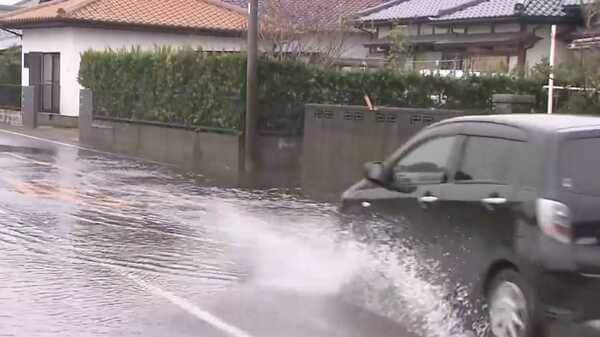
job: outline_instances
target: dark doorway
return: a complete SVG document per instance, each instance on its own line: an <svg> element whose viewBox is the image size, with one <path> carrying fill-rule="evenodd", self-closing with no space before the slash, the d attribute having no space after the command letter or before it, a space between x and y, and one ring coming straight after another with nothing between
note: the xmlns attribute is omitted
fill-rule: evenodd
<svg viewBox="0 0 600 337"><path fill-rule="evenodd" d="M32 52L25 55L26 67L29 67L29 84L36 87L37 102L37 110L41 112L52 113L60 113L60 53L46 53Z"/></svg>

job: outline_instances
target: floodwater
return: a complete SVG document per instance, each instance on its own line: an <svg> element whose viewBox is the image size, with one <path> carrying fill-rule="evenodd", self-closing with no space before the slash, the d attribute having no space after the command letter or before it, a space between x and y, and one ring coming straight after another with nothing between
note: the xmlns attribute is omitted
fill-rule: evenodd
<svg viewBox="0 0 600 337"><path fill-rule="evenodd" d="M433 284L424 275L436 274L436 262L422 260L412 248L389 238L390 224L376 218L353 218L338 214L335 205L312 202L285 191L250 191L212 187L200 177L180 174L166 167L117 156L0 132L0 330L0 336L228 336L241 337L392 336L399 337L422 336L450 337L470 335L461 330L462 322L447 300L448 291L443 283Z"/></svg>

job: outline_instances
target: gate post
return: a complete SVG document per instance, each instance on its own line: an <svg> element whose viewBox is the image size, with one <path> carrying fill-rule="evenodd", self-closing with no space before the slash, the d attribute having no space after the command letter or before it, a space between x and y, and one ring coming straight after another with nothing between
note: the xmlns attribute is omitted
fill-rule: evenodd
<svg viewBox="0 0 600 337"><path fill-rule="evenodd" d="M87 89L80 89L79 118L79 137L80 141L84 144L90 144L92 136L93 110L93 94L91 90Z"/></svg>
<svg viewBox="0 0 600 337"><path fill-rule="evenodd" d="M38 115L37 108L38 89L34 86L28 86L22 88L22 104L23 126L32 129L37 128L38 121L37 120Z"/></svg>

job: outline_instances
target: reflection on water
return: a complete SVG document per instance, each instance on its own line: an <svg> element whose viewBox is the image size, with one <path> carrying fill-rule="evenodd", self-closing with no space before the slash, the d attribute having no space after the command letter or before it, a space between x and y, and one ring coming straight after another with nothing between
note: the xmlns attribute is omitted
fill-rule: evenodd
<svg viewBox="0 0 600 337"><path fill-rule="evenodd" d="M170 172L163 168L120 158L97 155L68 148L59 148L56 152L40 151L21 151L0 147L0 284L0 324L3 334L25 336L91 336L140 335L142 325L155 324L150 318L163 303L132 284L122 273L127 273L185 298L200 301L230 290L241 284L252 289L275 289L310 296L324 294L337 296L409 326L413 331L426 336L462 336L460 322L446 301L444 287L426 282L421 275L437 273L434 261L423 261L409 245L388 239L390 224L374 219L353 219L338 215L333 205L316 203L277 191L255 192L202 186L189 177Z"/></svg>

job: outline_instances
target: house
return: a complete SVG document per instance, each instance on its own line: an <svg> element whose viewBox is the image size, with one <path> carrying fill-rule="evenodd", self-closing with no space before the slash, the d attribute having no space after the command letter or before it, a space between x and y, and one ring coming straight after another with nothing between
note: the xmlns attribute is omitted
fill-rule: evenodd
<svg viewBox="0 0 600 337"><path fill-rule="evenodd" d="M153 49L157 46L188 46L208 51L239 51L245 48L244 32L247 20L247 14L238 7L215 0L54 0L11 12L0 17L0 28L22 30L23 67L22 72L22 82L24 86L35 85L38 89L38 112L58 113L68 116L77 116L79 112L79 89L78 77L81 54L87 50L100 50L139 47L143 49Z"/></svg>
<svg viewBox="0 0 600 337"><path fill-rule="evenodd" d="M0 29L0 50L3 50L19 46L21 42L20 37L20 32L9 30L4 30ZM0 16L1 16L16 10L20 8L16 6L0 5Z"/></svg>
<svg viewBox="0 0 600 337"><path fill-rule="evenodd" d="M573 34L573 40L569 47L573 50L598 50L600 47L600 2L593 0L565 0L565 5L569 10L582 12L585 10L589 12L588 15L583 15L585 20L584 27L580 30Z"/></svg>
<svg viewBox="0 0 600 337"><path fill-rule="evenodd" d="M408 58L407 67L424 72L446 73L460 76L467 71L473 73L509 73L521 69L525 71L549 58L551 37L551 26L556 24L558 28L556 56L557 64L569 57L568 46L572 34L581 24L581 12L572 9L576 0L395 0L361 12L355 20L355 25L361 29L370 30L374 35L374 40L364 45L372 57L387 57L395 40L390 35L393 30L400 31L411 47L412 53Z"/></svg>

